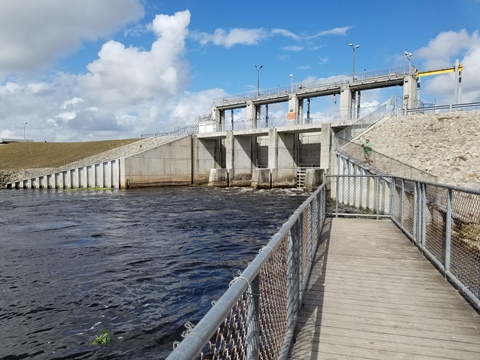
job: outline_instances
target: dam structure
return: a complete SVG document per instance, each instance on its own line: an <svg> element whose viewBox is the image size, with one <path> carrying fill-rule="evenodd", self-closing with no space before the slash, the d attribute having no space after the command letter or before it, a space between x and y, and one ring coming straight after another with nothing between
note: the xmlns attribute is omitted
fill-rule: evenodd
<svg viewBox="0 0 480 360"><path fill-rule="evenodd" d="M383 119L404 114L419 105L418 72L414 67L399 67L355 74L351 76L300 84L291 84L288 88L260 91L254 96L247 94L216 100L213 108L194 125L186 129L167 136L154 134L155 140L147 138L136 142L136 151L125 154L120 149L117 153L68 165L50 172L26 176L7 183L6 188L116 188L125 189L135 187L204 184L215 186L250 186L256 188L297 187L312 189L321 184L324 175L335 173L336 163L333 150L333 139L336 133L357 122L363 123L361 129ZM390 86L403 86L403 96L395 96L374 109L367 109L360 106L361 92ZM322 118L311 118L310 99L339 94L340 98L339 111ZM268 105L287 101L289 110L285 119L269 119ZM245 109L246 117L240 124L234 120L235 112L239 109ZM226 120L229 111L231 121Z"/></svg>

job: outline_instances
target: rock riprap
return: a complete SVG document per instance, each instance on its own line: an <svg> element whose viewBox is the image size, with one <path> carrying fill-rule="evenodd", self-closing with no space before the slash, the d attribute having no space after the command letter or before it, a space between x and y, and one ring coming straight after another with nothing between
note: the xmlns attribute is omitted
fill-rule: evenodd
<svg viewBox="0 0 480 360"><path fill-rule="evenodd" d="M402 117L394 117L374 127L359 140L362 141L368 136L376 151L436 176L438 182L458 186L480 189L480 110L460 111L450 113L420 114Z"/></svg>

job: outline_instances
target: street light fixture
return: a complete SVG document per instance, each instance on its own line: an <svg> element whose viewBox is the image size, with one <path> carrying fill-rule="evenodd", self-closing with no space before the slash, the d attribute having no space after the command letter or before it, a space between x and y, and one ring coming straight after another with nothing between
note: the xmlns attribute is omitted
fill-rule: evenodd
<svg viewBox="0 0 480 360"><path fill-rule="evenodd" d="M354 45L353 43L349 43L349 46L351 46L353 51L352 64L352 82L354 81L355 65L355 59L356 49L357 49L361 46L359 45Z"/></svg>
<svg viewBox="0 0 480 360"><path fill-rule="evenodd" d="M257 71L257 96L261 95L260 94L260 89L259 91L260 85L260 71L263 67L263 65L262 65L258 67L257 66L256 64L255 67Z"/></svg>
<svg viewBox="0 0 480 360"><path fill-rule="evenodd" d="M412 53L405 51L404 52L404 53L407 58L409 65L409 72L411 72L411 59L413 55Z"/></svg>
<svg viewBox="0 0 480 360"><path fill-rule="evenodd" d="M24 132L23 136L24 135L23 137L25 141L26 137L25 132L26 125L29 123L24 122L26 123L22 123L24 128L23 134Z"/></svg>
<svg viewBox="0 0 480 360"><path fill-rule="evenodd" d="M292 74L288 75L290 76L291 84L291 93L293 93L293 76L295 75Z"/></svg>

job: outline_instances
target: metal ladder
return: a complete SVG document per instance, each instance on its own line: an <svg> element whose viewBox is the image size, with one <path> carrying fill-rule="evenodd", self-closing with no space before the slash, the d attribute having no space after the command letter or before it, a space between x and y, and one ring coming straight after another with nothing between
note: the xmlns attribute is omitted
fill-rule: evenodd
<svg viewBox="0 0 480 360"><path fill-rule="evenodd" d="M308 169L305 167L298 167L297 170L297 188L304 188L305 186L306 170Z"/></svg>

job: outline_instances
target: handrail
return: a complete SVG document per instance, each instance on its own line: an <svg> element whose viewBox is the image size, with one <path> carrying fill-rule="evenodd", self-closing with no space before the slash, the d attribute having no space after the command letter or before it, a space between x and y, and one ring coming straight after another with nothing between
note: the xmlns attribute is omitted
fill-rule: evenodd
<svg viewBox="0 0 480 360"><path fill-rule="evenodd" d="M326 215L326 188L323 184L301 205L248 266L231 284L229 288L197 325L190 329L183 340L169 356L167 360L194 359L201 353L207 357L213 354L224 354L223 358L245 358L247 354L261 354L267 351L271 354L277 354L274 358L286 358L292 338L297 316L313 262L315 252ZM272 301L285 304L277 311L271 312ZM268 324L276 323L274 329L264 325L260 331L258 322L262 320ZM268 340L268 350L260 345Z"/></svg>
<svg viewBox="0 0 480 360"><path fill-rule="evenodd" d="M480 102L472 102L472 103L450 104L443 105L439 105L424 107L420 107L408 109L406 110L408 114L418 113L422 113L432 111L434 112L444 110L452 111L458 109L472 108L476 108L480 109Z"/></svg>
<svg viewBox="0 0 480 360"><path fill-rule="evenodd" d="M214 105L220 105L227 102L250 100L268 95L277 95L294 93L298 91L304 91L321 87L338 86L350 83L352 82L352 75L342 75L329 78L319 79L315 81L305 82L298 82L266 89L260 91L260 95L255 91L233 95L226 97L218 98L214 99ZM368 79L373 80L394 75L397 76L404 76L413 73L414 68L411 69L407 66L402 66L398 67L380 69L354 74L353 78L355 83L359 81L364 81Z"/></svg>
<svg viewBox="0 0 480 360"><path fill-rule="evenodd" d="M335 209L331 214L335 216L369 216L373 217L388 216L441 272L447 278L464 294L466 298L480 310L480 284L476 271L480 257L480 241L477 237L480 233L480 190L465 188L425 181L413 180L408 178L385 175L373 175L366 169L356 164L350 165L346 174L333 175L327 176L331 196L335 201Z"/></svg>

